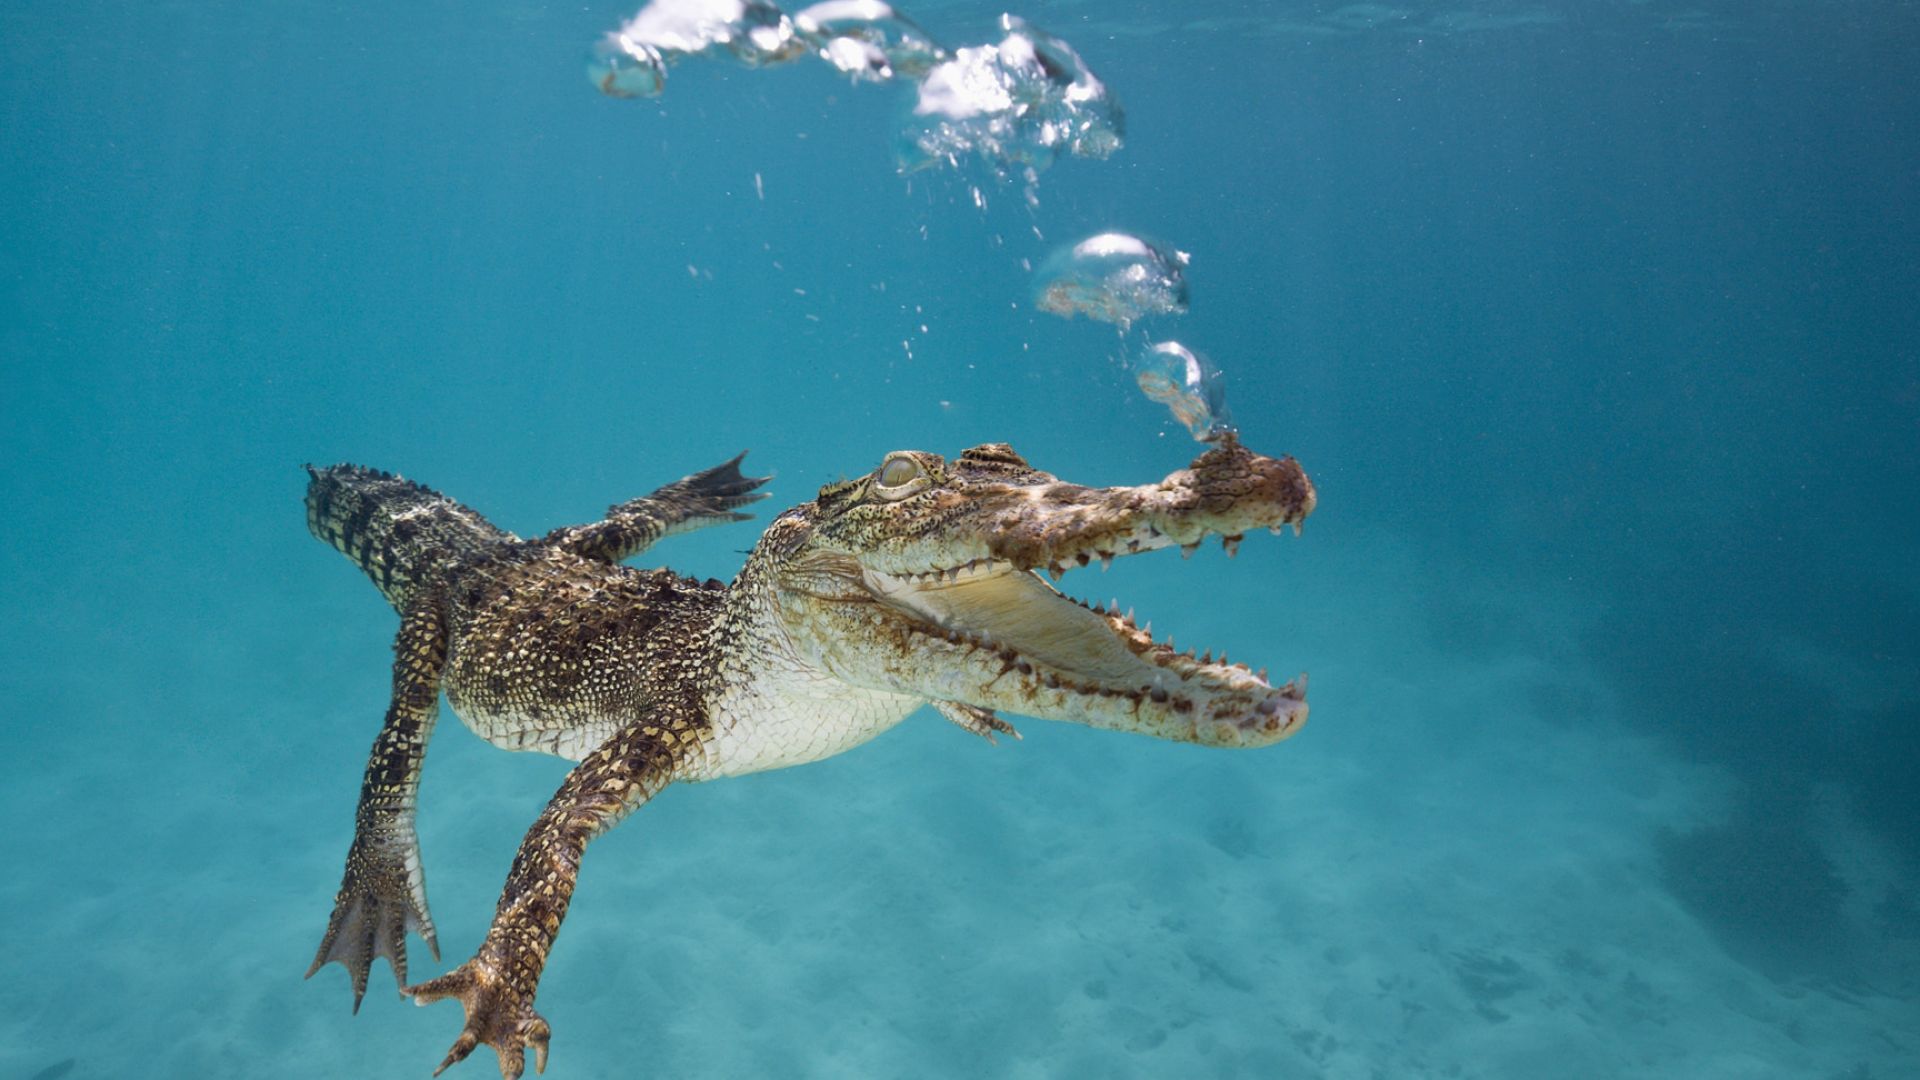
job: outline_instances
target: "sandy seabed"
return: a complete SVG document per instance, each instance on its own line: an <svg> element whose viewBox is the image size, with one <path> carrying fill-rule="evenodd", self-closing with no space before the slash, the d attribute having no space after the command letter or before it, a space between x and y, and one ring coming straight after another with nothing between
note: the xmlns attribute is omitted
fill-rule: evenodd
<svg viewBox="0 0 1920 1080"><path fill-rule="evenodd" d="M1846 886L1843 974L1767 974L1728 950L1724 930L1679 899L1659 841L1727 814L1729 782L1617 722L1614 696L1576 658L1579 598L1464 587L1448 603L1500 609L1498 638L1455 639L1416 601L1419 567L1406 550L1382 544L1349 552L1370 587L1359 596L1339 566L1286 588L1286 617L1269 617L1260 584L1288 574L1284 548L1132 572L1122 594L1146 595L1153 618L1232 641L1251 658L1308 655L1314 715L1301 737L1273 751L1232 755L1027 720L1024 741L991 748L924 712L870 746L818 766L671 790L594 846L538 1002L556 1032L548 1076L1087 1077L1798 1077L1890 1080L1920 1072L1915 945L1870 910L1897 865L1834 804L1813 826ZM14 972L0 992L0 1073L9 1076L427 1076L459 1029L457 1006L406 1007L382 964L357 1018L337 965L303 983L345 851L359 766L382 700L384 626L356 616L312 642L362 665L329 682L325 700L259 702L243 714L195 721L202 735L140 757L69 752L10 787L10 873L0 891ZM423 787L422 837L443 962L412 942L416 978L451 967L478 942L517 839L566 768L562 761L496 752L444 717ZM1180 588L1189 575L1238 583L1215 596ZM452 1076L492 1076L485 1051Z"/></svg>

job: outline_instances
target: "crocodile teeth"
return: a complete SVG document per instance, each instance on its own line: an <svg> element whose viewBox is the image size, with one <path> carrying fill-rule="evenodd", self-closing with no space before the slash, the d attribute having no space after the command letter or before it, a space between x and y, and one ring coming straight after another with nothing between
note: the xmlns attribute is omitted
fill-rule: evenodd
<svg viewBox="0 0 1920 1080"><path fill-rule="evenodd" d="M1242 537L1239 535L1225 536L1221 538L1222 546L1228 556L1233 558L1237 553L1238 547Z"/></svg>
<svg viewBox="0 0 1920 1080"><path fill-rule="evenodd" d="M1182 545L1181 549L1183 559L1190 558L1199 547L1198 541L1190 544Z"/></svg>

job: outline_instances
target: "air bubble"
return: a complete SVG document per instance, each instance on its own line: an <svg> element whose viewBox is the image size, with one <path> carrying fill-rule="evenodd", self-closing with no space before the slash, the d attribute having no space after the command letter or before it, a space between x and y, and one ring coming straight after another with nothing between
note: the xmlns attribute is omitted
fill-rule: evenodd
<svg viewBox="0 0 1920 1080"><path fill-rule="evenodd" d="M908 173L977 156L1005 179L1018 168L1045 169L1063 153L1103 160L1121 146L1125 118L1117 102L1069 44L1011 15L1002 15L999 24L1005 36L999 44L957 49L952 57L932 68L921 80L911 118L902 133L896 155L901 171Z"/></svg>
<svg viewBox="0 0 1920 1080"><path fill-rule="evenodd" d="M1136 381L1147 397L1162 404L1200 441L1214 441L1235 431L1226 403L1223 375L1206 358L1173 341L1152 344L1137 364Z"/></svg>
<svg viewBox="0 0 1920 1080"><path fill-rule="evenodd" d="M1185 313L1189 301L1184 271L1190 256L1125 233L1107 231L1056 251L1046 259L1035 279L1034 302L1039 309L1068 319L1078 315L1118 325L1123 332L1136 320L1146 316Z"/></svg>
<svg viewBox="0 0 1920 1080"><path fill-rule="evenodd" d="M762 0L746 0L736 24L738 31L727 41L727 47L736 60L748 67L763 67L787 62L809 53L810 47L797 33L793 21L777 7Z"/></svg>
<svg viewBox="0 0 1920 1080"><path fill-rule="evenodd" d="M685 57L725 53L747 67L762 67L795 59L810 50L808 44L800 39L790 18L768 0L651 0L616 32L603 39L589 64L588 76L603 92L616 97L656 97L665 83L665 66Z"/></svg>
<svg viewBox="0 0 1920 1080"><path fill-rule="evenodd" d="M596 47L586 73L597 88L612 97L656 97L663 91L667 68L687 57L722 55L751 68L780 64L811 53L858 81L917 80L912 112L897 141L896 160L903 174L979 157L1001 181L1023 180L1029 205L1037 204L1037 174L1063 154L1103 159L1120 147L1125 119L1117 102L1070 44L1011 15L1000 16L1001 42L948 52L885 0L821 0L790 17L769 0L652 0Z"/></svg>
<svg viewBox="0 0 1920 1080"><path fill-rule="evenodd" d="M948 52L930 39L918 26L881 0L826 0L797 12L792 19L798 36L826 62L859 80L882 82L899 75L917 80L949 57Z"/></svg>
<svg viewBox="0 0 1920 1080"><path fill-rule="evenodd" d="M619 32L608 33L596 46L587 68L588 77L602 93L615 98L656 97L663 91L666 78L665 65L660 53L651 46L627 38Z"/></svg>

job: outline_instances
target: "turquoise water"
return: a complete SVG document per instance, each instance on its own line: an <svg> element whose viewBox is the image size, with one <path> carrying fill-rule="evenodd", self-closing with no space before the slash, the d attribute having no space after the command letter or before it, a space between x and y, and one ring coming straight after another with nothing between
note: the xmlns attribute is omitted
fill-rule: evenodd
<svg viewBox="0 0 1920 1080"><path fill-rule="evenodd" d="M540 994L558 1077L1892 1077L1920 1076L1920 304L1918 13L1910 3L1030 4L1016 13L1070 41L1126 107L1126 145L1106 161L1064 159L1028 186L976 167L898 175L892 149L909 87L855 85L821 65L678 64L659 100L610 101L581 76L589 46L632 10L523 4L81 3L0 10L0 699L10 763L0 795L0 1077L425 1077L460 1029L456 1006L406 1007L382 964L358 1017L339 966L303 981L338 882L363 761L385 706L393 615L356 570L305 533L301 463L349 460L404 472L532 535L747 449L783 506L896 450L1009 441L1040 467L1085 484L1145 483L1185 464L1197 447L1126 370L1142 334L1177 337L1219 363L1244 440L1301 459L1321 493L1305 535L1126 561L1062 587L1134 606L1160 630L1314 682L1307 730L1278 748L1233 754L1026 720L1023 742L990 748L925 711L867 747L815 766L671 790L595 845ZM417 978L447 970L479 943L512 852L567 763L495 751L447 718L426 764L420 829L445 962L414 945ZM1190 252L1191 311L1117 332L1034 309L1031 271L1062 243L1117 227ZM673 537L641 562L729 578L755 526ZM995 8L965 1L907 8L948 45L996 41ZM487 1050L449 1075L492 1076Z"/></svg>

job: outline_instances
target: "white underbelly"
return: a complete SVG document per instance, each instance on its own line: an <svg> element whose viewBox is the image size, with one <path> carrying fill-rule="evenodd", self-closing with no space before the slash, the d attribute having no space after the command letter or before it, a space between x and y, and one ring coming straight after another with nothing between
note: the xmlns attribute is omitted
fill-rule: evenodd
<svg viewBox="0 0 1920 1080"><path fill-rule="evenodd" d="M901 722L924 701L912 696L856 689L833 679L810 678L794 671L789 678L768 678L764 673L747 686L724 695L709 714L712 729L699 754L683 771L682 779L698 781L738 775L818 761L858 746Z"/></svg>
<svg viewBox="0 0 1920 1080"><path fill-rule="evenodd" d="M562 708L544 710L537 716L511 709L496 711L450 697L449 702L456 716L474 733L495 746L506 750L546 752L571 761L581 761L614 733L618 725L610 719L586 709L575 710Z"/></svg>

